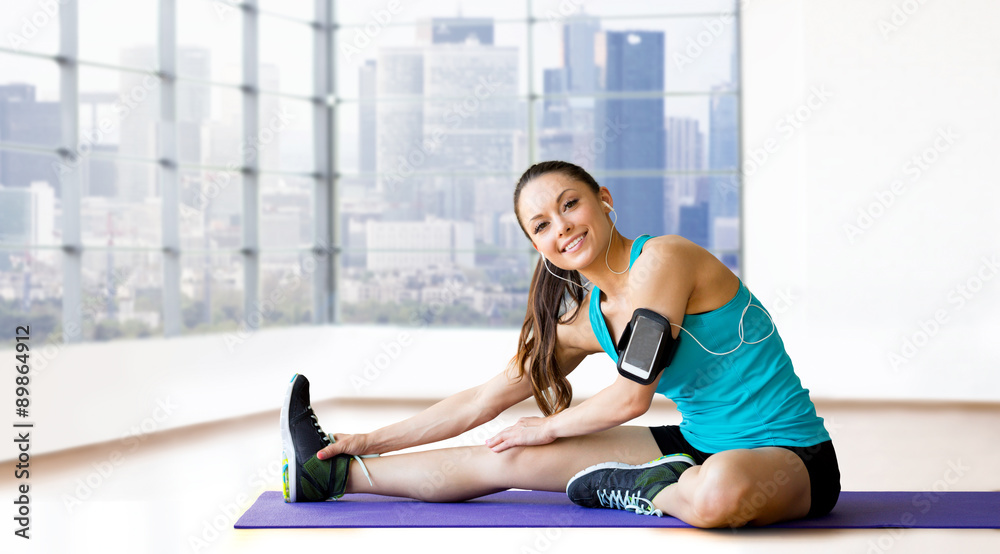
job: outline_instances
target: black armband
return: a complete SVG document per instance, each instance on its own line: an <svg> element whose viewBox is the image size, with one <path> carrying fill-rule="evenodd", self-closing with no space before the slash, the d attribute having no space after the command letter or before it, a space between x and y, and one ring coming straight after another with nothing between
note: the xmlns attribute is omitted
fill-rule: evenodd
<svg viewBox="0 0 1000 554"><path fill-rule="evenodd" d="M667 318L649 309L640 308L635 310L631 320L623 332L617 346L618 360L618 372L623 376L640 384L647 385L655 381L663 370L671 363L680 339L673 338L669 322Z"/></svg>

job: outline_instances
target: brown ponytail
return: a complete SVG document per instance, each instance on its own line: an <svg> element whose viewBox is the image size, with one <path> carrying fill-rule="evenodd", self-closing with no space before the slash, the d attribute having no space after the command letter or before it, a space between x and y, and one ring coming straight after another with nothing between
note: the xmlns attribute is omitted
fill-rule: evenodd
<svg viewBox="0 0 1000 554"><path fill-rule="evenodd" d="M525 319L519 336L517 352L508 363L516 364L518 380L528 374L531 380L534 397L543 414L547 416L561 411L568 407L572 398L572 387L559 366L556 357L556 328L562 315L575 303L575 309L563 323L569 323L575 320L581 309L584 296L580 275L576 270L564 270L549 263L547 271L540 256L532 278ZM516 215L520 194L525 185L537 177L549 173L560 173L589 187L596 196L601 188L590 174L577 165L560 161L548 161L534 164L519 179L514 192L514 207ZM526 237L532 240L518 216L518 221ZM551 275L549 271L576 284L571 284Z"/></svg>

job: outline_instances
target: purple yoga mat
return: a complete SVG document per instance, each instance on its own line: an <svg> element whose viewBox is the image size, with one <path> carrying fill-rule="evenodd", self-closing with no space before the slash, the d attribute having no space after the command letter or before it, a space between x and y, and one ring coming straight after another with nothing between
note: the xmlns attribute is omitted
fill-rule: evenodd
<svg viewBox="0 0 1000 554"><path fill-rule="evenodd" d="M564 493L529 491L507 491L464 502L452 503L428 503L402 498L363 494L346 495L340 501L285 504L280 491L265 491L235 524L236 529L265 528L363 528L386 527L690 527L674 517L641 516L619 510L582 508L571 503ZM1000 528L1000 492L900 492L846 491L841 493L837 505L831 513L819 518L787 522L771 526L786 528L868 528L891 527L927 528Z"/></svg>

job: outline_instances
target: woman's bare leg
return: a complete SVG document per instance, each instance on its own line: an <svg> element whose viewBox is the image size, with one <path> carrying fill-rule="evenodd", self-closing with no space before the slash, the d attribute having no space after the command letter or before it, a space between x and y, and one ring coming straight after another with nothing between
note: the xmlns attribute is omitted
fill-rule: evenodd
<svg viewBox="0 0 1000 554"><path fill-rule="evenodd" d="M433 502L461 501L512 488L564 492L569 480L579 471L595 464L612 461L641 465L662 455L647 427L622 426L592 435L559 439L547 445L512 448L497 454L484 446L448 448L364 459L375 486L370 486L357 461L351 463L346 493L371 493L412 498ZM739 527L747 524L760 525L804 517L811 503L809 476L801 459L789 450L775 447L733 450L717 453L701 464L684 471L677 483L666 488L653 499L654 505L665 513L697 527Z"/></svg>
<svg viewBox="0 0 1000 554"><path fill-rule="evenodd" d="M677 484L666 487L653 500L654 505L662 511L697 527L739 527L747 524L762 525L804 517L811 506L810 479L802 459L790 450L777 447L764 447L752 449L736 449L717 453L707 459L704 464L691 467L682 473Z"/></svg>
<svg viewBox="0 0 1000 554"><path fill-rule="evenodd" d="M351 463L346 493L370 493L413 498L426 501L441 502L461 501L512 488L564 492L568 482L577 472L597 463L616 461L632 464L646 463L662 455L648 427L623 426L586 436L562 438L546 445L513 448L497 453L484 446L456 447L364 459L375 486L370 485L357 461Z"/></svg>

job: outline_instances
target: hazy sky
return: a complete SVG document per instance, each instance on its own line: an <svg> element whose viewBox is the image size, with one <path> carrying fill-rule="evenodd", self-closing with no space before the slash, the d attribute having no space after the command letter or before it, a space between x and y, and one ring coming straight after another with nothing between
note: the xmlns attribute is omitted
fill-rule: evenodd
<svg viewBox="0 0 1000 554"><path fill-rule="evenodd" d="M337 35L338 94L348 98L357 95L357 67L367 58L375 58L378 46L404 46L416 43L416 27L407 24L433 17L492 17L500 21L526 17L524 2L492 3L450 0L415 2L401 1L388 26L376 26L374 13L386 13L387 0L379 2L337 2L337 15L345 26ZM673 91L704 90L728 78L734 23L727 23L718 17L694 17L647 19L605 19L601 28L611 30L665 30L667 39L667 89ZM119 66L121 49L153 43L157 32L157 1L80 0L79 58ZM178 44L206 46L213 54L213 81L238 83L241 52L242 14L226 0L178 0ZM575 0L543 0L535 3L535 16L540 20L533 26L535 87L540 88L542 70L559 65L561 33L551 16L559 13L559 5L572 16L584 13L620 17L656 8L678 11L695 6L700 13L714 13L730 5L730 1L653 3L632 1L588 2L578 9ZM305 25L264 15L260 20L260 61L281 66L283 93L311 94L312 56L311 29ZM58 47L58 22L39 7L38 0L4 0L0 12L0 39L5 47L13 48L11 34L26 37L19 49L54 54ZM52 63L0 54L0 83L29 76L47 100L56 98L57 74ZM501 22L496 25L495 44L513 46L521 49L519 92L527 94L527 61L526 52L528 25ZM672 53L684 51L699 39L705 45L691 64L679 69ZM346 56L341 43L355 44L359 40L368 40L365 25L378 31L359 56ZM311 6L311 1L261 0L261 8L289 10L286 6ZM292 11L293 16L307 17L312 10ZM81 82L81 89L90 89L101 84ZM35 35L27 39L26 32L38 27ZM45 24L25 24L25 19Z"/></svg>
<svg viewBox="0 0 1000 554"><path fill-rule="evenodd" d="M480 2L454 0L400 1L387 26L377 22L388 13L389 0L369 2L336 2L336 14L344 26L336 35L335 54L337 93L346 100L358 97L358 68L368 59L376 58L379 47L417 45L418 23L432 17L491 17L498 21L495 26L495 44L518 49L518 95L528 94L528 32L533 33L533 86L536 93L542 92L543 70L561 66L561 20L554 17L587 15L609 16L601 21L602 30L662 30L666 36L665 76L667 92L707 91L729 79L737 20L720 15L732 5L731 0L695 0L654 3L646 1L611 1L541 0L534 2L535 26L511 21L525 18L527 2ZM121 50L154 43L157 32L158 2L154 0L79 0L79 58L111 65L121 65ZM221 83L239 84L242 50L242 13L228 0L178 0L178 45L206 47L211 53L211 80ZM311 96L313 66L312 29L305 24L262 14L259 25L261 63L278 69L280 92ZM12 48L11 36L35 33L19 49L54 54L58 48L58 22L39 8L39 0L4 0L0 9L0 39L4 47ZM0 52L0 84L26 81L37 86L40 101L58 100L58 68L55 62ZM348 100L339 110L342 169L356 165L357 105ZM666 116L694 117L702 121L702 132L707 131L709 99L703 96L677 96L666 99ZM81 92L119 92L118 71L82 66L79 73ZM261 9L277 10L293 17L312 17L312 0L260 0ZM220 105L232 105L239 97L234 89L212 87L213 119L219 119ZM670 13L721 14L692 17L632 18L655 8ZM680 67L676 54L693 54L691 63ZM360 54L346 54L344 45L359 46ZM307 105L302 101L302 113L307 113Z"/></svg>

